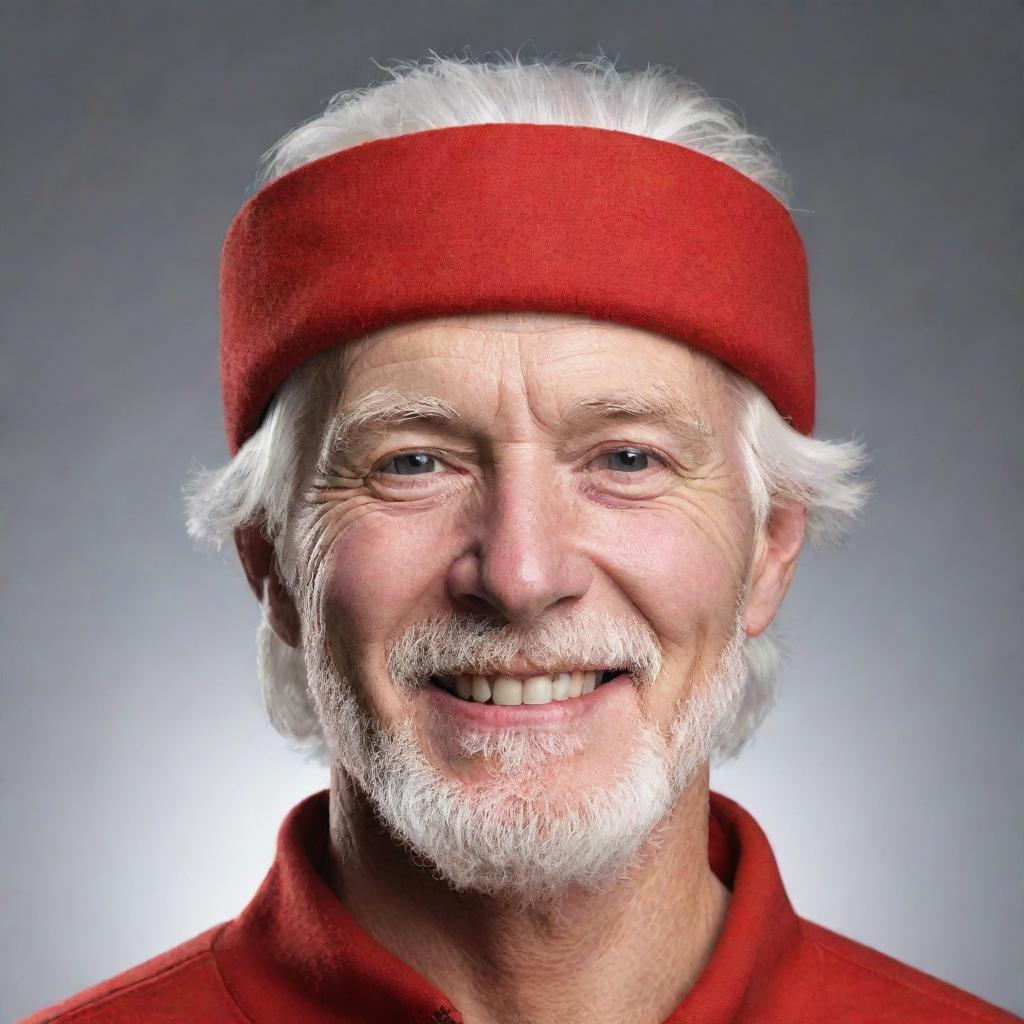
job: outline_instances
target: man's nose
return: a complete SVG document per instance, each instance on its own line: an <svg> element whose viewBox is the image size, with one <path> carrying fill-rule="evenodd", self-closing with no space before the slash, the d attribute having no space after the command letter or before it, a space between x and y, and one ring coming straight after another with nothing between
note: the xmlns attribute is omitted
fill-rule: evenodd
<svg viewBox="0 0 1024 1024"><path fill-rule="evenodd" d="M579 525L573 505L542 469L522 465L499 472L486 510L476 528L471 547L453 563L447 578L448 591L458 603L510 623L527 624L560 603L570 604L588 591L592 578L592 566L579 545Z"/></svg>

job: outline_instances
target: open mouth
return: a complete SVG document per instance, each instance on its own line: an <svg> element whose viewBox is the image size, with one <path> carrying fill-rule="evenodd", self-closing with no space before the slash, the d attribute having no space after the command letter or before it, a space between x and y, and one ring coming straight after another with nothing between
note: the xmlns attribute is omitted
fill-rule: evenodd
<svg viewBox="0 0 1024 1024"><path fill-rule="evenodd" d="M618 677L629 673L625 668L574 670L524 677L505 675L444 675L431 677L430 684L445 690L465 701L503 706L542 705L557 701L572 700L589 693Z"/></svg>

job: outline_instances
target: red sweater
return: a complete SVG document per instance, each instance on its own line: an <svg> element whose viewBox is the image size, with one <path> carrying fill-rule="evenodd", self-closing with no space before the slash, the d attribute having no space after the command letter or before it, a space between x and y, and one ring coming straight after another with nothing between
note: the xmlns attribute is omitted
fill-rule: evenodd
<svg viewBox="0 0 1024 1024"><path fill-rule="evenodd" d="M325 790L302 801L287 816L280 831L275 861L252 901L237 918L214 927L163 954L28 1018L23 1024L268 1024L456 1024L462 1016L443 993L370 937L354 921L320 876L328 844L328 798ZM756 821L732 799L710 793L709 862L732 895L724 928L705 970L664 1024L854 1024L894 1022L1008 1024L1021 1019L927 974L797 916L787 898L770 845Z"/></svg>

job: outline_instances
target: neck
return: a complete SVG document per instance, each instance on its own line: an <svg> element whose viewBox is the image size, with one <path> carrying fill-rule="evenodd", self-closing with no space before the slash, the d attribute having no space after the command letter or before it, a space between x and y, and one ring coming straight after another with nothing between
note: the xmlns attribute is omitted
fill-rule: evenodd
<svg viewBox="0 0 1024 1024"><path fill-rule="evenodd" d="M633 1024L657 1024L665 1019L693 986L711 956L725 920L730 895L708 864L708 776L706 767L683 794L629 875L603 892L574 891L560 899L522 912L497 898L457 892L415 863L378 823L364 803L343 793L344 782L331 775L332 888L362 928L445 994L460 1011L466 1024L565 1024L595 1020L628 1020Z"/></svg>

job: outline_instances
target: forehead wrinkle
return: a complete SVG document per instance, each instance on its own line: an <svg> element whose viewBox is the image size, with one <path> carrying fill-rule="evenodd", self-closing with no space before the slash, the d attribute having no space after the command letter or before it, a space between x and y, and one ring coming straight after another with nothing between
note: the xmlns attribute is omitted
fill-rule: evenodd
<svg viewBox="0 0 1024 1024"><path fill-rule="evenodd" d="M599 326L614 327L618 325L571 314L533 311L518 312L470 313L420 319L385 325L359 340L380 341L412 337L419 335L436 336L451 336L458 333L505 335L539 335Z"/></svg>

